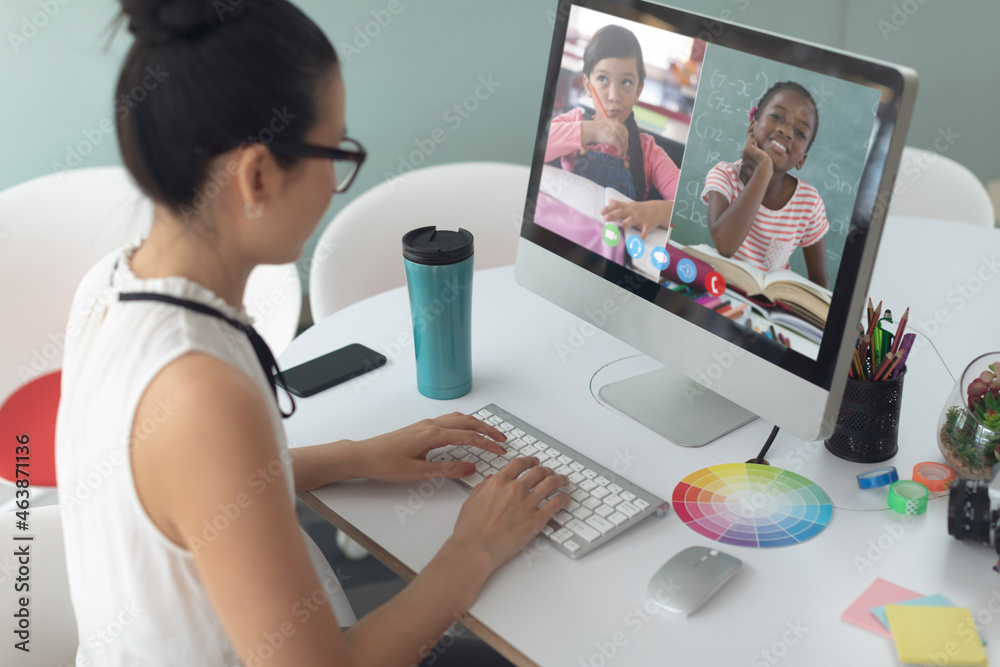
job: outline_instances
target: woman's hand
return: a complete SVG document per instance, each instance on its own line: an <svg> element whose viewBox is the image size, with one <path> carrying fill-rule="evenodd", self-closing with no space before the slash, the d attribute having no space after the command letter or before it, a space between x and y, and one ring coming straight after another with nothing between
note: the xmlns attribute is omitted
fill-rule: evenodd
<svg viewBox="0 0 1000 667"><path fill-rule="evenodd" d="M488 477L476 487L461 509L451 541L464 548L485 553L492 571L504 563L533 538L556 513L568 505L569 497L561 492L546 500L569 482L564 475L555 474L549 467L539 465L536 457L514 458L501 470Z"/></svg>
<svg viewBox="0 0 1000 667"><path fill-rule="evenodd" d="M756 121L752 121L748 130L747 138L741 154L742 164L740 174L740 180L745 186L758 169L764 169L767 173L767 179L769 179L773 172L773 164L770 158L767 154L758 144L756 140L753 136L753 131Z"/></svg>
<svg viewBox="0 0 1000 667"><path fill-rule="evenodd" d="M475 473L475 466L471 463L455 461L443 463L426 461L426 456L430 450L451 444L479 448L498 454L504 454L507 450L496 442L505 442L506 437L502 432L470 415L455 412L432 419L426 419L401 429L360 442L359 449L362 460L359 466L362 477L376 480L397 482L427 479L433 477L459 478Z"/></svg>
<svg viewBox="0 0 1000 667"><path fill-rule="evenodd" d="M628 151L628 131L621 122L608 118L589 121L582 121L581 134L581 144L585 146L596 143L612 145L616 147L620 156L625 156Z"/></svg>
<svg viewBox="0 0 1000 667"><path fill-rule="evenodd" d="M667 228L672 211L673 202L660 200L643 202L625 202L612 200L600 212L606 222L619 222L624 229L632 226L639 228L641 237L645 239L649 232L658 227Z"/></svg>

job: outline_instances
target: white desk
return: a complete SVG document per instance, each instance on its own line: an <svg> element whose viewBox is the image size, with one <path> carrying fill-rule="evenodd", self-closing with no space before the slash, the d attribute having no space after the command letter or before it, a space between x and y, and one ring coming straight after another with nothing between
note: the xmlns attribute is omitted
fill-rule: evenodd
<svg viewBox="0 0 1000 667"><path fill-rule="evenodd" d="M651 665L795 665L898 665L893 642L841 621L840 614L877 576L925 594L941 593L979 618L990 657L1000 659L1000 576L990 569L998 557L990 548L959 543L946 533L947 498L934 499L926 515L908 520L883 508L885 491L858 491L854 475L868 466L836 459L819 443L807 443L780 433L768 457L772 464L801 473L824 487L837 508L829 526L815 538L796 546L768 549L721 546L745 561L740 573L699 612L686 620L666 612L648 614L643 610L645 584L657 568L676 551L694 544L719 546L685 526L673 512L663 519L650 518L578 562L546 549L525 551L494 574L471 610L473 627L512 660L548 666ZM602 407L590 390L591 377L607 363L637 354L634 349L600 331L581 333L582 321L516 285L511 266L476 273L474 291L474 387L471 393L453 401L433 401L417 393L408 302L405 287L378 295L335 314L304 333L280 357L285 368L353 341L384 351L390 362L382 369L298 403L297 415L286 422L291 447L345 438L363 438L452 410L470 412L493 401L605 465L628 460L626 477L668 500L681 478L698 468L722 462L742 462L756 454L771 428L758 420L703 448L687 449L672 445L631 420ZM977 354L998 348L1000 231L921 219L894 219L888 224L870 293L885 300L897 316L909 305L911 327L928 331L955 375ZM450 483L388 484L360 481L330 486L304 496L332 522L374 546L393 568L407 577L422 569L449 534L466 493ZM902 406L899 454L891 461L907 479L915 462L941 459L935 437L937 418L953 382L929 345L920 345L910 356ZM555 345L582 343L574 354L561 359ZM601 373L609 377L640 359L610 366ZM974 298L961 304L959 284ZM614 658L604 662L601 647Z"/></svg>

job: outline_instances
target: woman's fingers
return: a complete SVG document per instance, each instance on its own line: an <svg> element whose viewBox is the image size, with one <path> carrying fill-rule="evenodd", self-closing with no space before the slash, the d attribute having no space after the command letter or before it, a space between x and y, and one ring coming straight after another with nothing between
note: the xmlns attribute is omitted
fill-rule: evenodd
<svg viewBox="0 0 1000 667"><path fill-rule="evenodd" d="M530 492L529 497L535 500L536 504L540 504L544 500L560 489L568 484L568 478L563 475L554 474L545 477Z"/></svg>

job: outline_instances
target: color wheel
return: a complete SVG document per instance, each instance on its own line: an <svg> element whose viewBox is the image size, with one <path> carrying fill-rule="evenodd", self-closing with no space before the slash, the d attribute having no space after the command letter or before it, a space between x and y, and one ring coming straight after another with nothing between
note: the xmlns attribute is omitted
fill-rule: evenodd
<svg viewBox="0 0 1000 667"><path fill-rule="evenodd" d="M768 548L800 543L816 535L826 527L832 516L831 500L821 487L803 476L767 465L738 463L717 465L701 469L687 476L675 487L672 498L674 510L687 525L698 533L715 541L733 545Z"/></svg>

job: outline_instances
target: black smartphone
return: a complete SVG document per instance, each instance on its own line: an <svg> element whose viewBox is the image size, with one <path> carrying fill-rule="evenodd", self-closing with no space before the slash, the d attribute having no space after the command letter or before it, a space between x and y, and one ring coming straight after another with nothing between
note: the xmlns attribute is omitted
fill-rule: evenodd
<svg viewBox="0 0 1000 667"><path fill-rule="evenodd" d="M290 393L300 397L307 397L375 369L384 365L387 360L385 356L363 345L354 343L333 351L322 356L303 363L282 372Z"/></svg>

